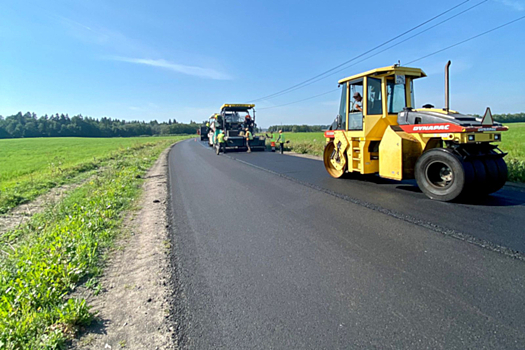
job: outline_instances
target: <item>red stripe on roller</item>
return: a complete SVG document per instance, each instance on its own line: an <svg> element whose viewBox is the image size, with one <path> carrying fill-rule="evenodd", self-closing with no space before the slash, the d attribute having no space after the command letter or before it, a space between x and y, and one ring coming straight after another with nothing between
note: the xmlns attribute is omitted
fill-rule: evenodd
<svg viewBox="0 0 525 350"><path fill-rule="evenodd" d="M427 124L405 125L400 125L401 129L408 133L442 133L461 132L465 129L457 124L445 123L441 123L439 124Z"/></svg>

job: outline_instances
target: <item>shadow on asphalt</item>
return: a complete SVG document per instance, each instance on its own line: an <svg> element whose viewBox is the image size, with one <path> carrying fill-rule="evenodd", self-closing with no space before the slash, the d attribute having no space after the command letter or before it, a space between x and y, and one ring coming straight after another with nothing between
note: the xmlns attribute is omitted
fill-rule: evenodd
<svg viewBox="0 0 525 350"><path fill-rule="evenodd" d="M525 204L525 195L517 197L514 192L512 197L508 196L504 196L504 189L503 191L492 194L486 197L478 198L471 198L456 202L459 204L463 204L477 206L505 207L512 206L519 206Z"/></svg>
<svg viewBox="0 0 525 350"><path fill-rule="evenodd" d="M455 201L456 204L460 204L476 206L501 207L516 206L525 205L525 192L512 191L512 194L506 195L509 190L504 188L499 191L488 196L474 197L459 199ZM401 182L382 178L376 175L347 174L344 178L369 183L373 183L377 185L397 185L394 187L398 190L414 193L422 193L414 180L406 180Z"/></svg>
<svg viewBox="0 0 525 350"><path fill-rule="evenodd" d="M422 193L422 192L417 185L399 185L401 186L397 186L396 189L402 190L415 193Z"/></svg>
<svg viewBox="0 0 525 350"><path fill-rule="evenodd" d="M525 192L516 191L505 188L487 197L478 197L455 200L455 204L480 207L505 207L520 206L525 204ZM375 174L365 175L354 173L347 173L341 178L350 183L357 184L372 184L377 185L378 189L385 186L408 193L419 194L423 196L422 192L417 185L416 181L412 179L408 180L399 181L383 178ZM258 165L286 175L302 173L304 169L294 170L267 167L267 164L258 164L254 163ZM230 153L237 159L236 155L240 155L247 152L244 151L230 150L226 153ZM326 185L325 180L330 181L334 179L327 175L327 179L323 180L323 183L328 189L332 187ZM302 157L302 161L307 163L312 160ZM269 151L262 153L273 153Z"/></svg>
<svg viewBox="0 0 525 350"><path fill-rule="evenodd" d="M525 204L525 194L517 197L515 192L510 196L505 196L505 191L504 189L488 196L478 197L474 197L459 199L453 203L475 206L502 207L515 206L519 206ZM396 189L416 193L423 193L416 184L410 185L404 185L396 186Z"/></svg>

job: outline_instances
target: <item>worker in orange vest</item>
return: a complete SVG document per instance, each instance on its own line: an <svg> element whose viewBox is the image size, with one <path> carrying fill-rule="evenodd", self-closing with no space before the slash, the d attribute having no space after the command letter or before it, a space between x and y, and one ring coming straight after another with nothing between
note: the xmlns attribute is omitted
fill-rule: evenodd
<svg viewBox="0 0 525 350"><path fill-rule="evenodd" d="M269 137L267 133L266 136L266 138L269 138L271 143L271 151L274 152L275 152L276 139L275 138L273 131L269 134L271 135Z"/></svg>

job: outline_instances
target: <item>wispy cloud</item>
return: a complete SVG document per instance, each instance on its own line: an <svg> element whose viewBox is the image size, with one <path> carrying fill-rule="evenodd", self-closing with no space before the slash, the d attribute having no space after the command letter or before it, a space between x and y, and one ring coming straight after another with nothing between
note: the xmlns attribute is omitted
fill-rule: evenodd
<svg viewBox="0 0 525 350"><path fill-rule="evenodd" d="M230 80L233 78L228 75L224 73L217 71L213 69L194 66L189 66L170 62L163 59L145 59L137 58L115 57L109 57L111 60L131 63L167 69L176 72L184 74L189 75L210 79L219 80Z"/></svg>
<svg viewBox="0 0 525 350"><path fill-rule="evenodd" d="M517 11L524 11L525 9L525 1L519 0L498 0L498 2L510 7Z"/></svg>
<svg viewBox="0 0 525 350"><path fill-rule="evenodd" d="M90 27L81 23L78 22L71 19L57 14L53 14L52 16L59 19L61 21L65 24L69 26L74 26L90 31L94 32L94 30Z"/></svg>
<svg viewBox="0 0 525 350"><path fill-rule="evenodd" d="M71 36L83 42L103 47L110 48L113 53L119 55L141 55L154 55L158 54L155 50L148 46L127 36L120 32L96 25L86 25L70 18L64 17L59 15L53 14L52 17L58 19L67 30Z"/></svg>
<svg viewBox="0 0 525 350"><path fill-rule="evenodd" d="M101 27L89 25L89 26L69 18L58 15L52 15L56 18L60 20L62 24L69 28L71 34L81 40L96 45L110 48L115 56L107 56L103 59L138 64L167 69L175 72L207 79L222 80L230 80L233 78L225 73L209 68L179 64L162 59L134 58L129 56L149 57L154 56L163 56L159 52L127 36L120 32Z"/></svg>

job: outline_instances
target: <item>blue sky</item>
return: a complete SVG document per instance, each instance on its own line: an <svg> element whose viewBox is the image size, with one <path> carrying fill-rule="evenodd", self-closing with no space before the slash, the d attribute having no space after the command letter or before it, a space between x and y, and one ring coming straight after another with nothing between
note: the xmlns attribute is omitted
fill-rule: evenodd
<svg viewBox="0 0 525 350"><path fill-rule="evenodd" d="M29 111L39 114L64 113L135 120L204 120L224 103L243 103L277 92L342 63L464 1L460 0L424 1L419 0L377 1L153 1L91 0L17 1L3 0L0 9L0 116ZM412 64L423 69L429 76L416 82L416 103L443 106L443 68L447 60L451 59L451 107L461 112L482 114L488 105L494 113L525 112L525 19L477 39ZM370 69L413 60L525 15L525 0L490 0L475 8L406 42L309 86L275 98L256 102L258 125L287 124L329 124L337 113L339 91L285 107L264 109L317 95L336 88L338 79ZM482 1L470 0L452 12L410 34L415 33Z"/></svg>

